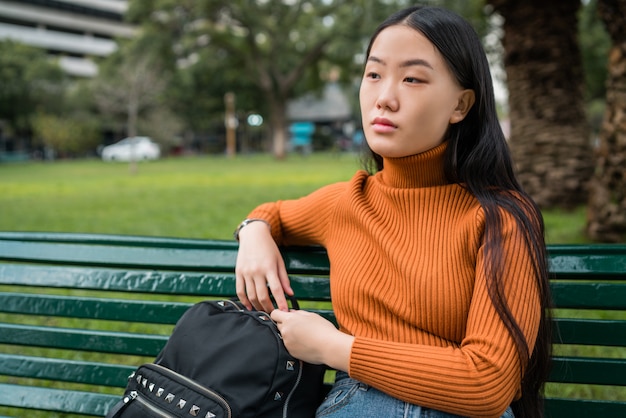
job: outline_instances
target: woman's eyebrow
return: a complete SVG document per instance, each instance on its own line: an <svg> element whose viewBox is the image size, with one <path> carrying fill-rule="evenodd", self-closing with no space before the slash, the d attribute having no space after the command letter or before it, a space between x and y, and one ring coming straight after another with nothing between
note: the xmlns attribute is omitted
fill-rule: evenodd
<svg viewBox="0 0 626 418"><path fill-rule="evenodd" d="M386 65L386 63L381 59L371 55L367 57L367 61L369 61L377 63L384 65Z"/></svg>
<svg viewBox="0 0 626 418"><path fill-rule="evenodd" d="M405 61L399 66L403 67L418 66L422 66L426 67L430 69L434 69L432 65L427 61L423 59L413 59Z"/></svg>
<svg viewBox="0 0 626 418"><path fill-rule="evenodd" d="M417 58L418 59L413 59L407 60L401 63L400 66L401 67L422 66L430 69L434 69L432 65L426 60ZM367 60L368 61L375 62L383 65L387 65L385 61L375 56L370 55Z"/></svg>

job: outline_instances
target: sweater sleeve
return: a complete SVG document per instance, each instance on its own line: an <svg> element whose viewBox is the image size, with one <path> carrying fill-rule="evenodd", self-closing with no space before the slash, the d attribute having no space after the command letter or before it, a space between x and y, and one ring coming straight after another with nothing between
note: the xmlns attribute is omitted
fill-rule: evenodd
<svg viewBox="0 0 626 418"><path fill-rule="evenodd" d="M324 245L327 227L329 225L327 221L334 209L336 201L346 190L349 183L345 182L339 182L321 188L304 197L294 200L285 200L263 204L254 209L247 218L261 218L270 224L273 238L280 245ZM359 173L355 177L353 181L364 175Z"/></svg>
<svg viewBox="0 0 626 418"><path fill-rule="evenodd" d="M475 281L465 334L460 344L451 344L445 347L391 342L357 337L352 348L349 372L351 376L395 397L416 404L465 416L480 417L499 417L519 394L522 372L527 359L520 360L516 346L490 300L485 275L485 246L483 242L477 258ZM526 338L531 353L534 345L541 315L540 305L531 258L526 249L522 235L513 220L505 215L505 227L503 233L504 292L509 308Z"/></svg>

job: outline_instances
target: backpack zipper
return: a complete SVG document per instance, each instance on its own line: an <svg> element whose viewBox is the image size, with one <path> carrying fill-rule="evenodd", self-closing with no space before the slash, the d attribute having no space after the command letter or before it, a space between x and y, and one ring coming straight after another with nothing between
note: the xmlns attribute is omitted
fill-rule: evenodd
<svg viewBox="0 0 626 418"><path fill-rule="evenodd" d="M304 365L302 360L298 360L299 364L299 368L298 373L295 384L290 392L287 397L283 409L283 418L288 418L288 410L289 402L299 385L300 384L303 372Z"/></svg>
<svg viewBox="0 0 626 418"><path fill-rule="evenodd" d="M143 366L145 367L155 369L159 372L169 376L170 377L175 380L182 381L189 386L201 394L212 399L221 405L227 411L227 418L232 418L232 411L230 406L224 398L216 392L199 384L193 380L177 373L159 364L150 363Z"/></svg>

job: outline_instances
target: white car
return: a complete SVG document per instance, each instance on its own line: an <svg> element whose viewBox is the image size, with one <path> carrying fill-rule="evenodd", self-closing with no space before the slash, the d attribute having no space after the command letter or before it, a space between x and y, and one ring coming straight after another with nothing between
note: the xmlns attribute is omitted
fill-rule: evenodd
<svg viewBox="0 0 626 418"><path fill-rule="evenodd" d="M128 137L114 144L103 147L101 154L102 159L105 161L122 161L124 162L146 160L154 160L160 158L160 147L148 137L138 137Z"/></svg>

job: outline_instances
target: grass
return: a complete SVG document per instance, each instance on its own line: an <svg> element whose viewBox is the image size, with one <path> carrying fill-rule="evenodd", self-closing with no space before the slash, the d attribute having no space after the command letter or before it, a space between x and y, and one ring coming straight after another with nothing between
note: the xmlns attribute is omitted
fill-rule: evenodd
<svg viewBox="0 0 626 418"><path fill-rule="evenodd" d="M306 157L291 155L287 160L278 162L268 155L239 156L232 159L221 156L175 158L139 164L138 174L131 175L127 164L107 163L96 160L62 161L52 163L32 162L26 163L0 164L0 231L39 231L97 233L198 238L230 239L234 228L252 208L263 202L300 197L326 184L349 179L359 166L358 157L352 154L316 153ZM585 209L580 208L571 212L557 210L545 212L547 242L552 243L584 243Z"/></svg>

